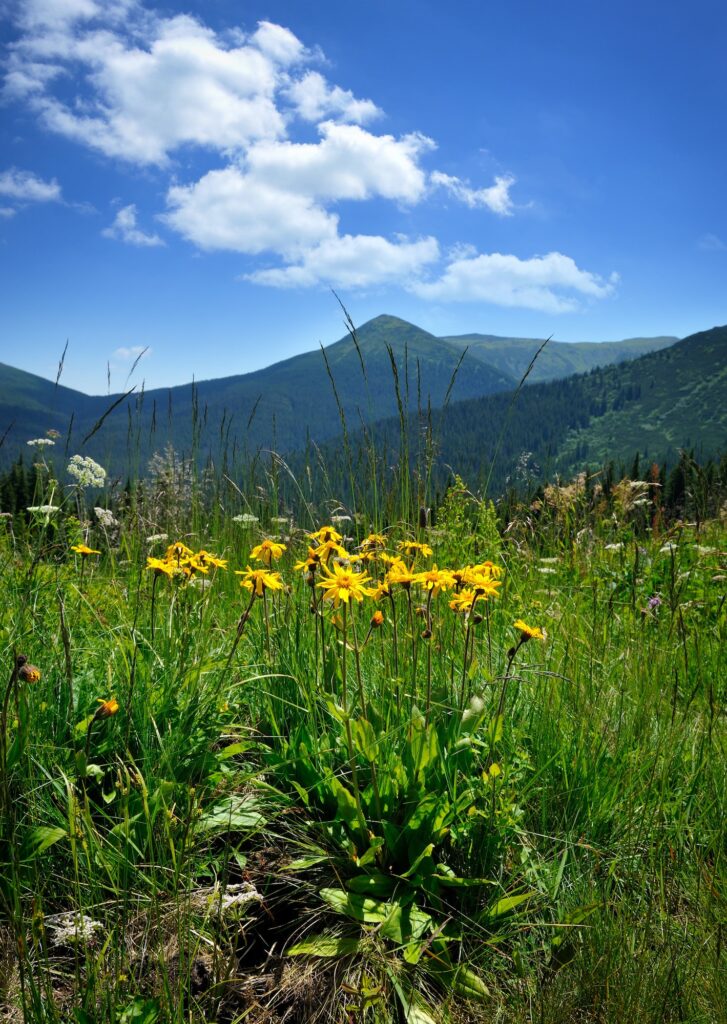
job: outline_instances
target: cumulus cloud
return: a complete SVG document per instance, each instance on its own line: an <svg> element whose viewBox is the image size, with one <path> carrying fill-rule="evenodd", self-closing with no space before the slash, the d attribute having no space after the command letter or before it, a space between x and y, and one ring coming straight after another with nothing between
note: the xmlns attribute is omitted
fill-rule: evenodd
<svg viewBox="0 0 727 1024"><path fill-rule="evenodd" d="M381 116L382 112L371 99L357 99L350 90L345 90L338 86L331 86L319 72L310 71L301 78L293 82L286 91L286 95L302 118L307 121L318 122L332 116L337 117L344 121L362 124Z"/></svg>
<svg viewBox="0 0 727 1024"><path fill-rule="evenodd" d="M419 277L424 268L438 259L439 249L436 239L429 237L412 242L404 239L392 242L380 236L358 235L345 235L327 240L305 252L299 262L290 266L256 271L246 276L247 280L260 284L282 288L305 287L322 284L333 287L352 288L391 284L408 284Z"/></svg>
<svg viewBox="0 0 727 1024"><path fill-rule="evenodd" d="M15 23L20 35L7 49L4 100L23 103L51 130L114 159L167 172L166 211L160 216L167 227L201 250L237 252L259 260L244 278L262 285L285 288L328 285L359 288L396 284L428 300L489 302L559 312L575 308L580 300L607 297L615 287L558 253L527 259L455 246L443 259L438 241L429 235L415 238L353 233L346 222L352 202L386 201L408 206L423 204L439 189L475 214L483 211L507 218L517 211L510 194L516 179L508 173L483 186L426 167L436 144L421 133L378 134L367 126L382 113L371 99L357 97L310 66L322 57L284 26L262 20L251 33L238 28L218 34L193 14L166 16L137 0L24 0ZM25 172L8 171L0 176L0 194L18 201L59 199L60 187ZM138 246L163 246L162 238L139 228L135 204L124 205L102 234ZM192 148L208 163L189 181L181 180L179 158ZM0 216L12 216L12 206L1 206Z"/></svg>
<svg viewBox="0 0 727 1024"><path fill-rule="evenodd" d="M156 247L165 245L164 241L156 234L148 234L137 228L137 217L135 204L131 204L120 209L117 214L112 225L101 232L106 237L120 240L132 245L147 247Z"/></svg>
<svg viewBox="0 0 727 1024"><path fill-rule="evenodd" d="M61 197L61 187L55 179L49 182L45 181L29 171L24 171L13 167L0 173L0 195L12 199L22 202L38 202L59 201Z"/></svg>
<svg viewBox="0 0 727 1024"><path fill-rule="evenodd" d="M497 176L493 185L483 188L476 189L471 187L456 177L440 172L435 171L430 176L431 183L436 187L444 188L455 198L471 208L485 207L498 214L505 216L511 216L515 207L509 193L516 180L512 175Z"/></svg>
<svg viewBox="0 0 727 1024"><path fill-rule="evenodd" d="M167 197L170 210L163 218L167 225L201 248L207 250L226 250L250 254L272 251L283 255L292 254L336 235L338 218L318 205L308 195L283 190L244 173L234 166L222 170L212 171L190 186L172 186Z"/></svg>
<svg viewBox="0 0 727 1024"><path fill-rule="evenodd" d="M496 253L464 256L452 259L438 279L415 283L410 289L417 295L427 300L458 302L484 302L509 307L523 307L549 313L562 313L579 309L579 299L603 299L613 293L618 280L617 274L605 281L593 273L580 269L572 258L556 252L545 255L522 260L515 256Z"/></svg>

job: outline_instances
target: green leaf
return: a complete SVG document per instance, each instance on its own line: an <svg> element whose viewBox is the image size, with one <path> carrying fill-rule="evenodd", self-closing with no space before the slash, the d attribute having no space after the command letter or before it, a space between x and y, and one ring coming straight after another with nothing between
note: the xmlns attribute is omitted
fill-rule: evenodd
<svg viewBox="0 0 727 1024"><path fill-rule="evenodd" d="M28 834L23 847L23 860L27 861L32 860L38 856L51 846L63 839L68 838L68 833L66 829L58 827L40 826L34 829Z"/></svg>
<svg viewBox="0 0 727 1024"><path fill-rule="evenodd" d="M503 735L504 715L498 715L489 724L487 732L489 741L491 745L498 744L501 740Z"/></svg>
<svg viewBox="0 0 727 1024"><path fill-rule="evenodd" d="M361 940L349 938L339 938L321 935L311 937L298 943L287 951L287 956L309 955L319 957L335 957L349 955L360 952L362 947Z"/></svg>
<svg viewBox="0 0 727 1024"><path fill-rule="evenodd" d="M534 890L526 893L513 896L506 897L500 900L492 907L485 912L485 916L490 919L500 916L504 914L508 913L537 894Z"/></svg>
<svg viewBox="0 0 727 1024"><path fill-rule="evenodd" d="M254 799L248 796L233 795L222 800L201 816L195 827L195 831L203 835L210 835L234 831L253 831L261 827L265 822L265 818L257 809Z"/></svg>

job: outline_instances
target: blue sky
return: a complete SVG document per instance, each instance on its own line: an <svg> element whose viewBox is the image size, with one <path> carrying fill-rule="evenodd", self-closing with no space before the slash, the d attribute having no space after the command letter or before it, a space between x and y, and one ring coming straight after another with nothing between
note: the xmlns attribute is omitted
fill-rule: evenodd
<svg viewBox="0 0 727 1024"><path fill-rule="evenodd" d="M362 4L215 1L163 4L118 0L2 0L3 102L0 108L0 360L51 378L67 338L64 384L97 393L122 388L137 353L148 347L132 378L151 387L245 372L334 340L344 333L334 287L357 323L386 311L440 334L473 332L589 341L658 334L684 335L727 321L726 91L727 15L721 0L676 3L490 2L375 0Z"/></svg>

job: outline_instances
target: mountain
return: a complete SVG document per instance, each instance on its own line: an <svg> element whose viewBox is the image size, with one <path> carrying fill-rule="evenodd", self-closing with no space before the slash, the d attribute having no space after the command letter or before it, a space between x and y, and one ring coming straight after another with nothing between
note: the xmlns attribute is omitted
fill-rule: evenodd
<svg viewBox="0 0 727 1024"><path fill-rule="evenodd" d="M10 428L0 453L5 463L16 457L28 439L41 436L51 427L62 432L69 452L79 451L128 469L143 469L148 454L170 443L179 451L217 454L221 447L252 452L263 446L285 451L301 446L309 438L318 443L341 433L339 403L351 430L362 421L369 423L397 413L397 398L389 349L396 363L402 401L409 407L440 408L449 394L452 400L482 396L513 387L514 379L467 353L459 367L462 351L405 321L389 316L378 316L357 330L358 350L350 335L321 350L302 354L252 373L135 394L119 402L86 446L81 441L121 396L90 397L0 364L0 437Z"/></svg>
<svg viewBox="0 0 727 1024"><path fill-rule="evenodd" d="M677 341L676 337L663 336L648 338L631 338L620 341L566 343L550 341L538 358L528 379L529 383L563 378L572 374L586 372L596 367L623 362L672 345ZM521 379L533 357L543 343L544 339L513 338L479 334L442 337L442 339L460 351L467 346L471 354L517 380Z"/></svg>
<svg viewBox="0 0 727 1024"><path fill-rule="evenodd" d="M515 392L456 402L432 417L433 448L437 453L433 476L440 487L454 469L475 489L489 482L489 494L497 495L511 483L553 478L557 473L567 478L587 467L598 469L611 461L629 466L638 452L643 462L676 462L680 448L692 449L700 460L718 456L727 451L727 325L690 336L672 346L636 359L555 381L537 383ZM370 451L384 452L383 463L396 465L399 442L399 422L393 419L376 425L368 438L352 437L356 471L352 474L336 445L325 445L322 453L330 481L336 482L342 497L347 493L349 478L366 479L370 474ZM412 462L423 461L421 422L415 415L407 425ZM338 459L338 471L331 468Z"/></svg>

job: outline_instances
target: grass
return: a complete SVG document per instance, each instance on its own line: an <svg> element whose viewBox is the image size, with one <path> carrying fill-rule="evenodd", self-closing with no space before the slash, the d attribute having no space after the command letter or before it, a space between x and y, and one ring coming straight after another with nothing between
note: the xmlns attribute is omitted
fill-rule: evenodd
<svg viewBox="0 0 727 1024"><path fill-rule="evenodd" d="M335 606L317 585L324 575L292 569L313 544L307 533L328 521L324 508L279 520L276 495L225 509L194 485L170 496L168 479L115 511L115 522L88 527L81 489L54 514L37 516L25 534L0 539L0 683L6 706L1 740L0 1002L7 1020L97 1022L469 1021L547 1022L713 1022L727 1018L724 954L725 789L724 524L680 525L656 537L629 518L588 514L572 506L544 513L535 531L526 508L507 525L463 489L451 490L434 528L357 516L335 522L349 554L358 554L369 530L385 528L387 552L413 539L434 549L406 556L411 572L491 561L502 570L500 592L465 615L449 608L453 595L395 583L390 596ZM177 540L227 559L228 567L158 576L145 565ZM269 566L286 585L257 599L231 570L265 566L251 552L267 536L287 546ZM14 668L21 653L41 670L41 680L26 683ZM546 639L521 641L518 618L545 630ZM387 570L379 549L364 570L380 582ZM74 556L69 547L83 538L102 555Z"/></svg>

